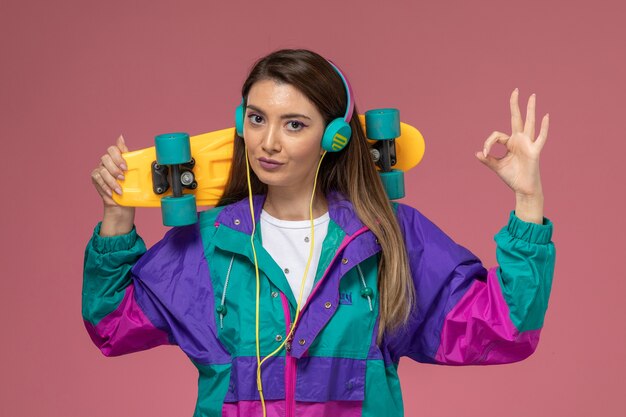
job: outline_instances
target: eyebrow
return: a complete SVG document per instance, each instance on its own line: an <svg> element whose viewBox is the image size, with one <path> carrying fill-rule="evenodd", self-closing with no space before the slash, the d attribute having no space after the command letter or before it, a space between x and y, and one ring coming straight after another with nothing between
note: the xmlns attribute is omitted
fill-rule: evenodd
<svg viewBox="0 0 626 417"><path fill-rule="evenodd" d="M284 114L279 117L282 119L301 118L305 118L309 120L311 120L311 118L310 117L303 114L295 113L291 113L287 114ZM266 115L264 111L257 107L253 105L247 105L247 108L257 112L261 114L262 115Z"/></svg>

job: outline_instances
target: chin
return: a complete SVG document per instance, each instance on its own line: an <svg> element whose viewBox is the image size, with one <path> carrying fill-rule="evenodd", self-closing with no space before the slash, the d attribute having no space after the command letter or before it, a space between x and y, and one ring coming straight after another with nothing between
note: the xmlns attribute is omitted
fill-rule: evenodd
<svg viewBox="0 0 626 417"><path fill-rule="evenodd" d="M281 181L278 179L273 179L265 177L261 177L257 176L261 182L267 186L272 187L283 187L293 185L293 184L285 182L286 181Z"/></svg>
<svg viewBox="0 0 626 417"><path fill-rule="evenodd" d="M264 184L268 186L280 186L285 185L285 181L281 180L279 176L274 174L265 172L263 169L254 167L257 168L252 170L260 181Z"/></svg>

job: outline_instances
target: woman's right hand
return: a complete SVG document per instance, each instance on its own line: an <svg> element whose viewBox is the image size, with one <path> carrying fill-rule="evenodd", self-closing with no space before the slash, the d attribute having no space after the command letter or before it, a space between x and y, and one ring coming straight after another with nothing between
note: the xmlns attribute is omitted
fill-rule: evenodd
<svg viewBox="0 0 626 417"><path fill-rule="evenodd" d="M107 149L107 153L102 156L100 164L92 171L91 175L92 183L103 200L104 208L104 214L100 234L102 236L110 236L128 233L133 228L134 220L135 208L120 206L112 199L112 193L115 192L121 195L122 191L117 179L124 180L124 171L128 170L121 153L129 151L121 134L117 140L115 145L111 146Z"/></svg>

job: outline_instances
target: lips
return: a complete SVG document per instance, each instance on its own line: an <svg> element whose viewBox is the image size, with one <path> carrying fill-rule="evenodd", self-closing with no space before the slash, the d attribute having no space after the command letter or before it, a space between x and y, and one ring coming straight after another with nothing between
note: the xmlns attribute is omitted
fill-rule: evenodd
<svg viewBox="0 0 626 417"><path fill-rule="evenodd" d="M283 164L277 161L271 159L265 158L262 157L262 158L257 159L261 162L264 162L269 164L282 165L284 165Z"/></svg>
<svg viewBox="0 0 626 417"><path fill-rule="evenodd" d="M265 158L259 158L258 160L261 167L267 170L273 170L277 169L284 164L271 159Z"/></svg>

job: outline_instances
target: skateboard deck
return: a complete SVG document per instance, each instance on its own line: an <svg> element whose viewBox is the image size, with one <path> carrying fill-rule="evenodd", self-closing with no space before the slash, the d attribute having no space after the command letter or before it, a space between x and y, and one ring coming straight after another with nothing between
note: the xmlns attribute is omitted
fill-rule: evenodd
<svg viewBox="0 0 626 417"><path fill-rule="evenodd" d="M194 194L197 206L214 206L222 195L230 171L235 131L233 127L190 137L191 156L195 161L193 172L197 186L194 190L184 189L182 194ZM113 198L119 205L138 207L160 207L162 198L173 195L172 188L162 194L156 194L153 189L152 174L152 162L157 160L155 146L151 147L129 152L123 154L128 169L124 174L126 179L118 181L122 190L122 195L113 194ZM413 126L400 122L401 135L395 139L396 155L396 162L393 169L405 172L416 166L422 159L425 147L424 139L420 132ZM364 115L359 115L362 126L366 128ZM377 141L367 139L373 144Z"/></svg>

